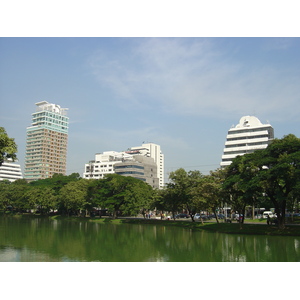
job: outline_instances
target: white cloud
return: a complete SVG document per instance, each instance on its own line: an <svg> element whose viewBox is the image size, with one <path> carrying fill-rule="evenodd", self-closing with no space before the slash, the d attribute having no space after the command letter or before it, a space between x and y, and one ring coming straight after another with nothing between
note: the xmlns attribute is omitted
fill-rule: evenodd
<svg viewBox="0 0 300 300"><path fill-rule="evenodd" d="M90 65L99 82L109 88L122 100L126 100L126 105L147 108L147 105L155 105L165 110L178 114L208 115L215 116L229 113L244 114L258 110L263 114L267 113L278 116L289 111L288 105L299 109L299 103L300 91L296 76L291 81L288 77L293 76L293 72L285 74L266 62L259 65L251 65L246 61L241 61L230 59L223 54L221 49L217 47L214 39L205 39L156 38L152 39L134 39L133 45L130 51L119 52L105 55L97 53L90 59ZM278 40L278 47L286 47L291 42Z"/></svg>

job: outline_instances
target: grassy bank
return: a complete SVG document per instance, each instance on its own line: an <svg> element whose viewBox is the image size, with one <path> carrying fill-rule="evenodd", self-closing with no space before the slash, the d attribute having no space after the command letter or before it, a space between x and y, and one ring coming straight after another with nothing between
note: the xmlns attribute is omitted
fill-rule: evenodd
<svg viewBox="0 0 300 300"><path fill-rule="evenodd" d="M171 226L184 228L192 230L204 230L214 232L233 234L267 235L294 236L300 236L300 226L287 225L285 229L281 230L275 226L269 226L265 224L259 224L255 223L251 224L243 224L241 229L240 224L236 223L226 223L206 222L203 224L200 222L180 221L180 220L173 221L149 219L115 219L117 220L109 219L92 219L89 221L102 223L123 224L125 223L130 224L149 224L165 226Z"/></svg>
<svg viewBox="0 0 300 300"><path fill-rule="evenodd" d="M294 236L300 236L300 226L294 225L286 225L286 227L283 231L276 226L268 226L266 223L258 222L243 224L241 229L239 223L226 223L206 222L205 221L203 225L201 222L192 222L188 220L183 221L179 220L174 221L172 220L143 219L137 218L122 218L114 219L106 217L102 218L74 217L75 216L70 217L57 215L55 216L44 216L28 214L29 215L15 215L10 217L21 218L48 218L54 220L59 220L77 222L93 222L107 224L132 224L151 225L170 226L184 228L191 230L203 230L213 232L232 234L264 235Z"/></svg>

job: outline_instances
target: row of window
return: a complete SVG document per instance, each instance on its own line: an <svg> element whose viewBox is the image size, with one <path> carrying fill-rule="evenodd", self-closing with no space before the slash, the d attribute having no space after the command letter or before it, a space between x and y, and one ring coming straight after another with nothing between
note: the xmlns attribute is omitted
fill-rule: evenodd
<svg viewBox="0 0 300 300"><path fill-rule="evenodd" d="M256 132L265 130L270 129L270 127L268 128L263 128L259 127L261 128L246 129L242 130L230 130L228 131L228 135L236 134L247 133L252 132Z"/></svg>
<svg viewBox="0 0 300 300"><path fill-rule="evenodd" d="M243 150L239 151L236 151L224 152L224 155L228 155L241 154L241 155L245 154L245 151ZM247 150L246 153L250 153L254 152L254 150Z"/></svg>
<svg viewBox="0 0 300 300"><path fill-rule="evenodd" d="M60 120L65 121L67 122L69 118L61 115L62 114L55 114L47 112L42 112L38 113L34 113L33 115L33 119L38 118L47 117Z"/></svg>
<svg viewBox="0 0 300 300"><path fill-rule="evenodd" d="M249 136L238 137L234 138L227 138L227 141L233 141L238 140L251 139L264 138L268 138L270 137L266 134L263 135Z"/></svg>
<svg viewBox="0 0 300 300"><path fill-rule="evenodd" d="M258 142L254 143L250 143L238 144L229 145L225 145L225 148L233 148L240 147L244 147L248 146L248 147L260 145L269 145L265 142Z"/></svg>
<svg viewBox="0 0 300 300"><path fill-rule="evenodd" d="M144 166L134 165L123 165L121 166L115 166L115 169L119 169L130 168L140 169L144 169Z"/></svg>
<svg viewBox="0 0 300 300"><path fill-rule="evenodd" d="M133 174L140 175L144 175L144 173L142 172L132 171L129 171L125 172L116 172L116 174L123 175Z"/></svg>

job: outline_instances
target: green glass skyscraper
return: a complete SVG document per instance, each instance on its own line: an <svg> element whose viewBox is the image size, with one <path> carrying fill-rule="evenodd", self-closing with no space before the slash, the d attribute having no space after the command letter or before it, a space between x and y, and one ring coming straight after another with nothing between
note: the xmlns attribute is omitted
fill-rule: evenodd
<svg viewBox="0 0 300 300"><path fill-rule="evenodd" d="M24 178L30 181L52 177L52 175L56 173L66 175L67 144L68 142L68 127L69 119L67 116L67 109L55 104L48 103L47 101L44 101L36 103L36 112L32 114L32 123L30 127L27 127L27 139L25 163Z"/></svg>

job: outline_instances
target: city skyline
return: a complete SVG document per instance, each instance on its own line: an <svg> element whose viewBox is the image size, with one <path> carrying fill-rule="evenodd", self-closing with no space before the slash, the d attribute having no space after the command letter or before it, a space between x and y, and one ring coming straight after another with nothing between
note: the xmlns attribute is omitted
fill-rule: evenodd
<svg viewBox="0 0 300 300"><path fill-rule="evenodd" d="M1 59L0 92L2 107L0 114L1 124L18 145L18 158L24 175L26 132L36 102L47 101L69 108L69 136L67 162L67 175L75 172L82 175L85 164L97 153L108 151L123 151L132 146L150 142L160 145L165 157L165 178L167 182L168 173L182 167L188 170L199 170L206 175L211 170L219 168L228 129L236 125L242 116L253 115L259 118L262 123L270 123L274 129L275 138L280 138L290 133L300 136L300 130L298 113L300 106L299 68L300 38L0 38Z"/></svg>

